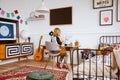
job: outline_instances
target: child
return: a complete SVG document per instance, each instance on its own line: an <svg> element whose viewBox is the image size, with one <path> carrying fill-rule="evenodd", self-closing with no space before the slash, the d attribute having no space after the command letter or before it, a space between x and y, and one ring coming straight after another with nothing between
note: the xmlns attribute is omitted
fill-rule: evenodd
<svg viewBox="0 0 120 80"><path fill-rule="evenodd" d="M61 51L59 56L61 57L58 57L58 61L56 65L57 65L58 68L63 68L68 69L68 67L66 63L67 63L66 60L66 51L65 47L63 47L61 46L64 41L65 40L61 39L60 40L61 32L60 28L55 28L53 32L52 42L54 42L60 45Z"/></svg>

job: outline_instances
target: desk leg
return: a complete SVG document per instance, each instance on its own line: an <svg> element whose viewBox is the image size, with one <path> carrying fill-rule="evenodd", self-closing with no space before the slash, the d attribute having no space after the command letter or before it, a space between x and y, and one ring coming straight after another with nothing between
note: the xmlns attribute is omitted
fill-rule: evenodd
<svg viewBox="0 0 120 80"><path fill-rule="evenodd" d="M28 61L28 55L26 55L26 61Z"/></svg>
<svg viewBox="0 0 120 80"><path fill-rule="evenodd" d="M70 65L72 65L72 48L70 48Z"/></svg>
<svg viewBox="0 0 120 80"><path fill-rule="evenodd" d="M20 62L20 57L18 57L18 62Z"/></svg>

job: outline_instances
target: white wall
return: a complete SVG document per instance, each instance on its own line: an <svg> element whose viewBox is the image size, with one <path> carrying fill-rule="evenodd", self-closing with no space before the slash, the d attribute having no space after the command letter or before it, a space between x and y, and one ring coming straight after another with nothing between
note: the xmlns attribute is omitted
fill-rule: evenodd
<svg viewBox="0 0 120 80"><path fill-rule="evenodd" d="M44 0L47 7L51 9L54 8L66 7L71 6L73 7L73 24L71 25L66 25L50 26L49 23L49 14L45 14L45 20L34 21L30 21L29 20L28 25L20 24L19 29L20 27L20 30L24 29L27 30L28 34L31 38L31 41L34 42L34 46L35 50L38 46L38 44L39 36L42 35L44 36L42 43L44 43L45 40L49 40L49 38L48 33L56 27L62 28L61 29L63 34L68 37L71 38L72 42L76 41L74 40L79 40L81 47L93 48L97 48L99 41L98 41L100 36L103 35L119 35L120 23L120 22L116 22L116 0L114 0L113 7L104 8L98 9L93 9L93 0ZM35 11L33 10L39 9L39 8L41 4L41 0L9 0L0 0L0 7L5 10L5 11L10 12L14 11L15 9L19 10L19 13L21 17L25 20L29 17L30 12ZM99 26L99 14L100 10L106 10L108 9L113 9L113 25L109 26ZM1 16L0 14L1 17L5 17L6 16Z"/></svg>

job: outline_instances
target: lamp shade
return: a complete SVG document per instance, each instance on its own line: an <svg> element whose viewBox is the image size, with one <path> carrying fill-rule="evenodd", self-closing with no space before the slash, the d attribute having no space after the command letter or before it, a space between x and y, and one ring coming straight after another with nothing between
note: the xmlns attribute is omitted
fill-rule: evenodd
<svg viewBox="0 0 120 80"><path fill-rule="evenodd" d="M40 8L37 10L36 11L36 12L43 13L49 13L49 9L44 5L44 0L42 0L42 4Z"/></svg>

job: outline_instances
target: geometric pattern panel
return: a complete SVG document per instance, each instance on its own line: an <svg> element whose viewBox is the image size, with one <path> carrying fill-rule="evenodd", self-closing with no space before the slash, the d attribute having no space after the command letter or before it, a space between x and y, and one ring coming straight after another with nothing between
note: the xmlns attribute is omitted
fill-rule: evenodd
<svg viewBox="0 0 120 80"><path fill-rule="evenodd" d="M7 53L6 58L15 57L20 55L20 45L18 44L14 45L6 45L6 55Z"/></svg>
<svg viewBox="0 0 120 80"><path fill-rule="evenodd" d="M21 52L22 56L24 54L33 54L33 44L22 44L21 48Z"/></svg>

